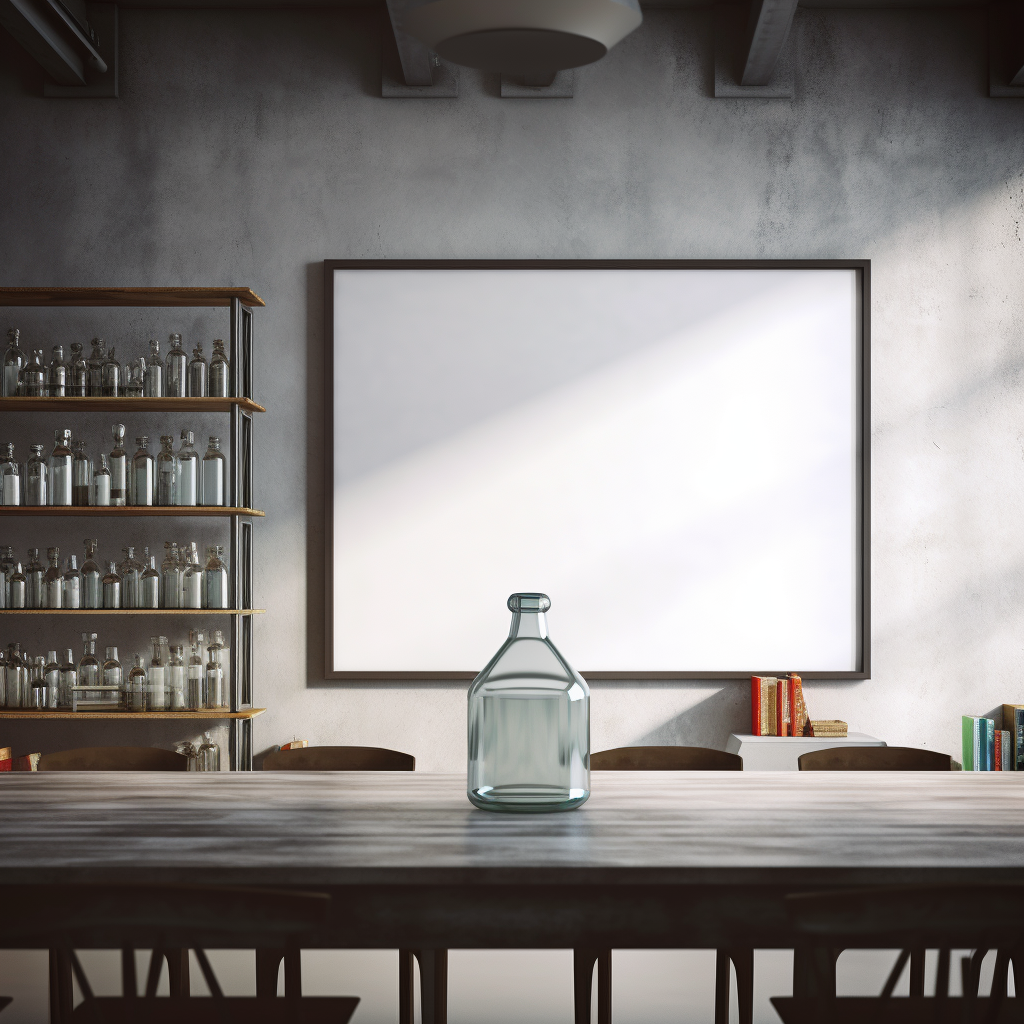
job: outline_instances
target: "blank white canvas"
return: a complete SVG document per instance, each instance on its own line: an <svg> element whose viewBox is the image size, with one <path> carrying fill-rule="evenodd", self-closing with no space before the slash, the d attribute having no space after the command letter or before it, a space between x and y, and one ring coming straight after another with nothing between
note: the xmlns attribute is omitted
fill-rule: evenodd
<svg viewBox="0 0 1024 1024"><path fill-rule="evenodd" d="M570 662L582 671L850 671L858 669L857 580L857 284L855 270L599 270L343 270L335 271L333 553L334 671L477 671L508 634L507 595L524 589L551 595L551 636Z"/></svg>

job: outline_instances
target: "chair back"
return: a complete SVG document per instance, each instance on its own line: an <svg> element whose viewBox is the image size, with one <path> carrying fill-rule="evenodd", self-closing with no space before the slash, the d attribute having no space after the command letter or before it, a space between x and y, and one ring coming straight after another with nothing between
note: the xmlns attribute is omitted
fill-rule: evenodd
<svg viewBox="0 0 1024 1024"><path fill-rule="evenodd" d="M866 747L843 746L813 751L799 755L798 766L800 771L949 771L953 768L950 755L931 750L901 747Z"/></svg>
<svg viewBox="0 0 1024 1024"><path fill-rule="evenodd" d="M615 748L592 753L590 759L590 770L639 771L741 771L743 767L742 756L711 748L680 746L637 746Z"/></svg>
<svg viewBox="0 0 1024 1024"><path fill-rule="evenodd" d="M160 748L116 746L80 748L40 755L37 771L187 771L188 758L177 752Z"/></svg>
<svg viewBox="0 0 1024 1024"><path fill-rule="evenodd" d="M274 771L286 770L323 771L414 771L416 758L409 754L384 748L353 746L318 746L276 751L264 756L263 770Z"/></svg>

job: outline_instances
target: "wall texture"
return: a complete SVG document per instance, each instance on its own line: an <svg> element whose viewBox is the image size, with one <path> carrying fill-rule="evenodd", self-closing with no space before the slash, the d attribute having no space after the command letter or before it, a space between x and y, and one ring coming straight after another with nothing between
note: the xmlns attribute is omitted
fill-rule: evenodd
<svg viewBox="0 0 1024 1024"><path fill-rule="evenodd" d="M983 11L802 11L794 31L798 68L795 101L713 100L711 19L707 11L657 11L603 62L580 73L574 100L500 100L494 77L466 71L458 100L380 100L380 27L375 11L126 11L121 14L121 100L43 100L38 70L7 37L0 38L0 113L6 152L0 167L0 276L8 284L246 284L267 299L257 321L257 393L270 412L256 423L259 502L257 599L269 612L257 629L257 695L271 710L255 724L256 751L298 736L317 742L376 744L412 751L425 770L461 770L464 758L464 685L340 685L322 680L323 512L321 259L329 257L869 257L873 262L873 485L874 677L860 684L809 684L807 697L813 717L838 717L890 741L958 753L958 717L1022 698L1024 429L1021 423L1024 241L1024 102L986 98L986 27ZM735 684L595 684L593 745L673 742L718 745L747 722L746 687ZM72 726L7 729L19 749L70 746L87 739ZM133 344L175 328L151 317L131 321ZM96 316L75 313L74 329L95 334ZM166 743L180 736L154 729L149 739ZM206 330L205 313L182 328Z"/></svg>

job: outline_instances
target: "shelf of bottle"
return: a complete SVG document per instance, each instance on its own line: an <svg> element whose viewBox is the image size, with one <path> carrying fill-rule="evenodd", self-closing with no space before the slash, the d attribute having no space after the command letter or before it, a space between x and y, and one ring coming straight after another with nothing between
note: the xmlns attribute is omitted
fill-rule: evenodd
<svg viewBox="0 0 1024 1024"><path fill-rule="evenodd" d="M159 517L163 516L180 517L188 516L201 517L264 517L265 513L259 510L242 507L220 506L51 506L0 506L0 516L34 516L38 517L63 516Z"/></svg>
<svg viewBox="0 0 1024 1024"><path fill-rule="evenodd" d="M114 307L183 307L187 308L229 306L234 297L249 307L263 307L266 303L248 287L123 287L113 288L91 287L4 287L0 289L0 306L21 307L33 306Z"/></svg>
<svg viewBox="0 0 1024 1024"><path fill-rule="evenodd" d="M0 615L43 615L47 616L60 615L111 615L116 616L125 615L180 615L214 615L251 616L265 613L265 609L218 609L196 608L163 609L141 608L129 609L0 609Z"/></svg>
<svg viewBox="0 0 1024 1024"><path fill-rule="evenodd" d="M0 708L0 719L44 720L131 719L251 719L265 712L266 708L245 708L235 712L219 709L209 709L194 711L166 711L136 712L111 710L81 711L76 712L64 709L8 709Z"/></svg>
<svg viewBox="0 0 1024 1024"><path fill-rule="evenodd" d="M0 411L42 412L47 411L78 412L132 412L154 411L177 412L228 412L236 405L248 412L266 412L265 408L248 398L220 397L185 398L172 397L150 398L120 397L0 397Z"/></svg>

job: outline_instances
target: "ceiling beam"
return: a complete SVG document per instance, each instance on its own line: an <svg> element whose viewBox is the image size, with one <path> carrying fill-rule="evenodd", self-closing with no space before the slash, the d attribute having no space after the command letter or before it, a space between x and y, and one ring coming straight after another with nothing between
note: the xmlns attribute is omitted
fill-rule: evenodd
<svg viewBox="0 0 1024 1024"><path fill-rule="evenodd" d="M426 46L419 40L405 31L403 27L403 14L409 5L408 0L387 0L387 6L405 84L411 86L430 86L432 82L432 55Z"/></svg>
<svg viewBox="0 0 1024 1024"><path fill-rule="evenodd" d="M0 0L0 23L34 58L55 82L70 86L85 85L87 68L100 73L107 72L107 66L97 49L87 25L83 28L80 18L84 3L79 11L74 11L59 0Z"/></svg>
<svg viewBox="0 0 1024 1024"><path fill-rule="evenodd" d="M741 46L738 78L740 86L766 86L770 82L789 34L799 0L751 0L750 11L745 35Z"/></svg>

